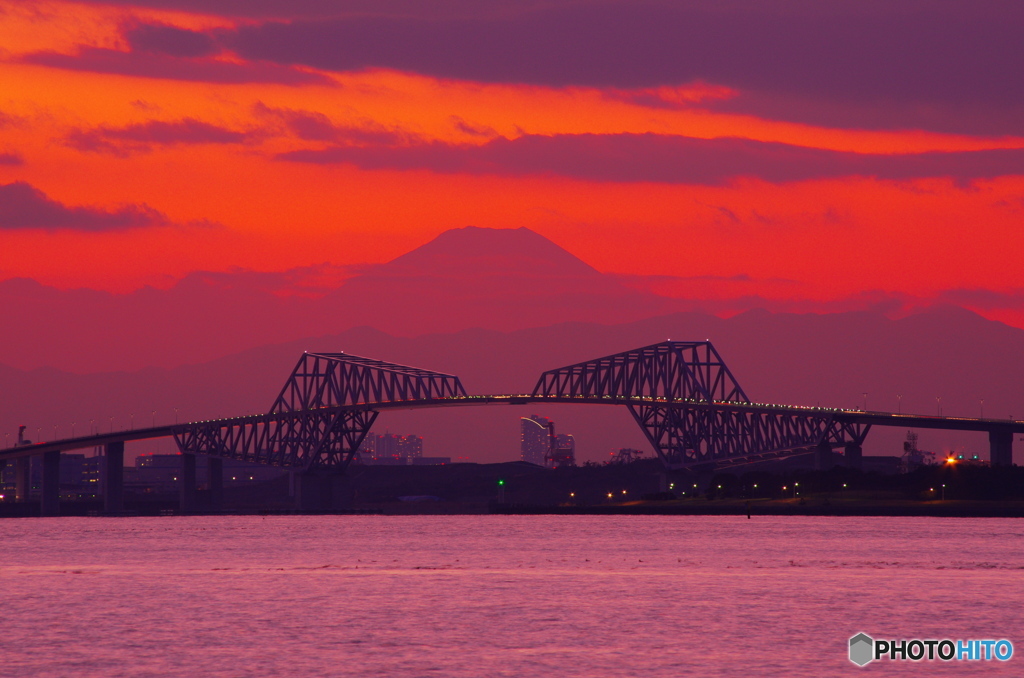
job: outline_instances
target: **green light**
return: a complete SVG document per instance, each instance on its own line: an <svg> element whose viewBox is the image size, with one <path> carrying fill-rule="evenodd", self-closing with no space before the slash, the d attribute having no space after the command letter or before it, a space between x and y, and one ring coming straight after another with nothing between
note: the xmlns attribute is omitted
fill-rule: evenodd
<svg viewBox="0 0 1024 678"><path fill-rule="evenodd" d="M502 486L506 483L505 482L503 479L499 479L498 481L498 485L501 486Z"/></svg>

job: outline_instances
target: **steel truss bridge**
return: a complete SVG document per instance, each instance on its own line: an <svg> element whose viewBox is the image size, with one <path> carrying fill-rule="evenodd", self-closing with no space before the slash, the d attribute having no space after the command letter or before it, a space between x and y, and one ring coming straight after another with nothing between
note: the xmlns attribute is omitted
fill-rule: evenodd
<svg viewBox="0 0 1024 678"><path fill-rule="evenodd" d="M932 416L752 402L711 343L668 341L543 372L530 394L469 395L457 376L340 353L303 353L268 413L62 439L0 450L0 462L43 455L43 511L47 513L47 477L55 488L60 452L103 445L117 467L125 441L172 436L186 460L191 459L191 475L186 461L183 477L194 485L194 455L277 466L305 472L344 472L381 410L478 405L546 403L617 405L627 407L666 469L712 468L812 452L830 460L832 451L840 448L853 465L859 465L862 443L873 425L978 431L988 432L992 465L1012 465L1012 434L1024 431L1024 421Z"/></svg>

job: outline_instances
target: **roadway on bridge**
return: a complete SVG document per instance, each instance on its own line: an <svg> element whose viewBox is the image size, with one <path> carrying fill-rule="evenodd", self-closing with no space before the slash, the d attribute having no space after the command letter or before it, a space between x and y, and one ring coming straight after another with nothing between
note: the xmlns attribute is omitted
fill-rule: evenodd
<svg viewBox="0 0 1024 678"><path fill-rule="evenodd" d="M459 396L419 400L406 400L357 404L329 409L346 410L394 410L487 405L524 405L536 403L564 404L635 405L651 404L684 406L693 405L737 412L784 413L802 412L832 414L837 421L857 424L983 432L1024 433L1024 421L1020 420L937 416L818 407L723 401L667 400L663 398L608 396L555 396L524 394L496 394ZM169 437L186 432L197 426L219 425L224 427L285 419L294 414L285 412L248 415L144 428L113 431L48 441L37 441L30 444L0 449L0 461L38 455L48 452L91 448L114 443Z"/></svg>

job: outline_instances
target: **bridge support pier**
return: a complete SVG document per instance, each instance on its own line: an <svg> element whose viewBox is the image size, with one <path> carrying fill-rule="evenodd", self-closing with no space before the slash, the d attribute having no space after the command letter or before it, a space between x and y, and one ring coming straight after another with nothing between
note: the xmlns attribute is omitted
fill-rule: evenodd
<svg viewBox="0 0 1024 678"><path fill-rule="evenodd" d="M197 510L196 501L197 493L196 470L196 458L195 454L181 453L182 463L179 490L179 510L181 514L193 513Z"/></svg>
<svg viewBox="0 0 1024 678"><path fill-rule="evenodd" d="M210 502L210 512L220 513L223 509L224 498L223 479L223 458L211 456L208 459L208 483Z"/></svg>
<svg viewBox="0 0 1024 678"><path fill-rule="evenodd" d="M41 497L41 516L46 517L59 515L59 498L60 464L61 454L59 450L44 452L42 456Z"/></svg>
<svg viewBox="0 0 1024 678"><path fill-rule="evenodd" d="M814 451L815 457L815 469L822 471L830 470L833 466L833 453L831 445L828 441L822 441L816 446Z"/></svg>
<svg viewBox="0 0 1024 678"><path fill-rule="evenodd" d="M992 467L1001 466L1012 466L1012 448L1013 432L1010 430L989 430L990 454L990 463Z"/></svg>
<svg viewBox="0 0 1024 678"><path fill-rule="evenodd" d="M862 451L861 445L854 442L849 442L845 444L844 453L846 465L850 469L862 470L863 466Z"/></svg>
<svg viewBox="0 0 1024 678"><path fill-rule="evenodd" d="M22 457L15 460L15 499L19 502L24 502L28 501L30 492L30 465L31 461L29 457Z"/></svg>
<svg viewBox="0 0 1024 678"><path fill-rule="evenodd" d="M105 482L104 493L104 512L108 514L117 514L123 512L124 508L123 501L123 476L124 454L124 442L113 442L105 444L104 453L105 471L104 478Z"/></svg>

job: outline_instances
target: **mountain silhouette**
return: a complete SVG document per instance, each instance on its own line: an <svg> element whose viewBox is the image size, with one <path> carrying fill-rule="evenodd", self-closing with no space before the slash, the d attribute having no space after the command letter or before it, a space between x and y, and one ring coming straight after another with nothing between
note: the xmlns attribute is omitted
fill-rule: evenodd
<svg viewBox="0 0 1024 678"><path fill-rule="evenodd" d="M11 321L0 335L0 363L23 369L47 366L80 373L162 367L204 362L250 348L369 325L401 337L477 327L507 331L568 321L619 323L665 313L679 307L674 300L624 286L613 276L602 274L551 241L528 229L495 229L470 227L447 230L431 241L387 263L373 266L318 295L307 294L302 282L303 271L257 273L246 271L192 273L167 290L147 287L125 295L85 289L63 291L22 278L0 282L0 306Z"/></svg>
<svg viewBox="0 0 1024 678"><path fill-rule="evenodd" d="M349 280L325 300L337 310L385 332L405 336L456 330L473 327L506 331L569 321L620 323L664 313L677 307L670 299L626 287L611 276L605 275L542 236L526 228L500 229L468 227L446 231L425 245Z"/></svg>
<svg viewBox="0 0 1024 678"><path fill-rule="evenodd" d="M415 274L440 276L457 274L468 275L486 275L505 274L543 276L561 275L600 278L602 274L566 250L528 228L498 229L468 226L447 230L427 243L379 267L390 275Z"/></svg>

